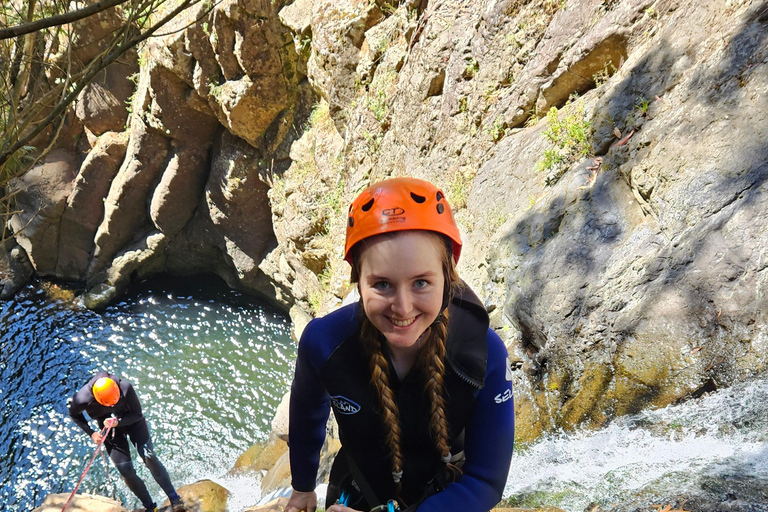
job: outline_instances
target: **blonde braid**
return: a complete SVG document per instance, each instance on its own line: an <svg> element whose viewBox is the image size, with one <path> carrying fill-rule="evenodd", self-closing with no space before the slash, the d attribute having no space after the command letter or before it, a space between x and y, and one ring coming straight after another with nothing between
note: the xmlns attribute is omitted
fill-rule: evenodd
<svg viewBox="0 0 768 512"><path fill-rule="evenodd" d="M448 312L447 307L441 319L432 326L428 334L426 343L422 351L420 359L426 379L425 386L425 391L430 400L430 427L435 445L443 460L447 461L450 457L450 441L445 411L444 382L445 367L444 362L446 351L445 342L447 338Z"/></svg>
<svg viewBox="0 0 768 512"><path fill-rule="evenodd" d="M385 439L390 451L393 477L395 481L398 495L400 490L400 481L402 474L401 429L399 419L399 412L393 391L389 385L389 364L381 349L380 333L365 316L362 323L361 336L365 349L368 354L372 380L376 388L381 410L382 418L384 425Z"/></svg>

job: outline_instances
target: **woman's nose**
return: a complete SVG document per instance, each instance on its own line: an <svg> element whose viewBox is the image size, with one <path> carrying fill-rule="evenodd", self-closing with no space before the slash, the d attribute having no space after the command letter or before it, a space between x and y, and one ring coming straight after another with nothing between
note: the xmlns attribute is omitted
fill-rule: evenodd
<svg viewBox="0 0 768 512"><path fill-rule="evenodd" d="M402 318L406 318L404 317L411 312L412 303L412 299L410 294L408 290L401 290L403 289L397 291L397 292L394 296L392 304L392 311L397 315L402 315Z"/></svg>

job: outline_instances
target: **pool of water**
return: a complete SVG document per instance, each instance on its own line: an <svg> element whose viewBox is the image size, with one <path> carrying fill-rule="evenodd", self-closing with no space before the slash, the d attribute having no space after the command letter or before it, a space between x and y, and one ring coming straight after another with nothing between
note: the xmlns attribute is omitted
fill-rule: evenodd
<svg viewBox="0 0 768 512"><path fill-rule="evenodd" d="M49 291L56 287L35 285L26 288L12 301L0 302L0 488L0 510L32 510L50 493L71 491L93 452L94 444L67 416L67 400L100 368L133 381L150 427L156 450L177 488L204 478L219 478L231 469L237 457L251 445L267 438L275 409L289 386L295 357L290 322L283 314L249 297L228 289L216 278L196 277L182 279L160 278L134 286L124 298L101 312L92 312L68 300L56 300ZM124 485L112 465L107 476L102 460L97 458L79 491L110 495L114 483L117 496L129 509L140 505ZM157 500L166 498L140 461L135 466Z"/></svg>

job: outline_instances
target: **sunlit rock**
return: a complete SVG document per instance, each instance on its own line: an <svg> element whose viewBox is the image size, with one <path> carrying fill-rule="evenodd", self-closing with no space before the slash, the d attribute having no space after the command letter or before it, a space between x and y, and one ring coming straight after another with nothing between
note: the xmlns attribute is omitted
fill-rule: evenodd
<svg viewBox="0 0 768 512"><path fill-rule="evenodd" d="M220 485L210 480L202 480L195 483L183 486L177 489L177 492L183 500L188 512L226 512L227 508L227 500L230 494L228 490ZM170 503L166 498L162 505L164 507L169 507Z"/></svg>
<svg viewBox="0 0 768 512"><path fill-rule="evenodd" d="M280 439L276 439L271 442L255 444L238 457L230 473L242 473L263 471L267 471L274 467L281 456L289 450L286 442Z"/></svg>
<svg viewBox="0 0 768 512"><path fill-rule="evenodd" d="M130 512L119 503L111 499L105 497L92 494L75 494L66 511L75 512ZM34 509L32 512L61 512L70 497L70 493L49 494L40 506Z"/></svg>

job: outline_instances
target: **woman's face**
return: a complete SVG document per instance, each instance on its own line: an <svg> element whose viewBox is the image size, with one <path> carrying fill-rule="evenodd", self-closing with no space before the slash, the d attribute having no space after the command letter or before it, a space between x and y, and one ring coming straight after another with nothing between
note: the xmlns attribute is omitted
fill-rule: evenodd
<svg viewBox="0 0 768 512"><path fill-rule="evenodd" d="M376 237L371 240L361 254L359 286L365 312L371 323L383 333L392 351L411 348L428 327L433 323L440 311L443 299L444 281L440 240L437 236L421 231L403 231L392 236Z"/></svg>

